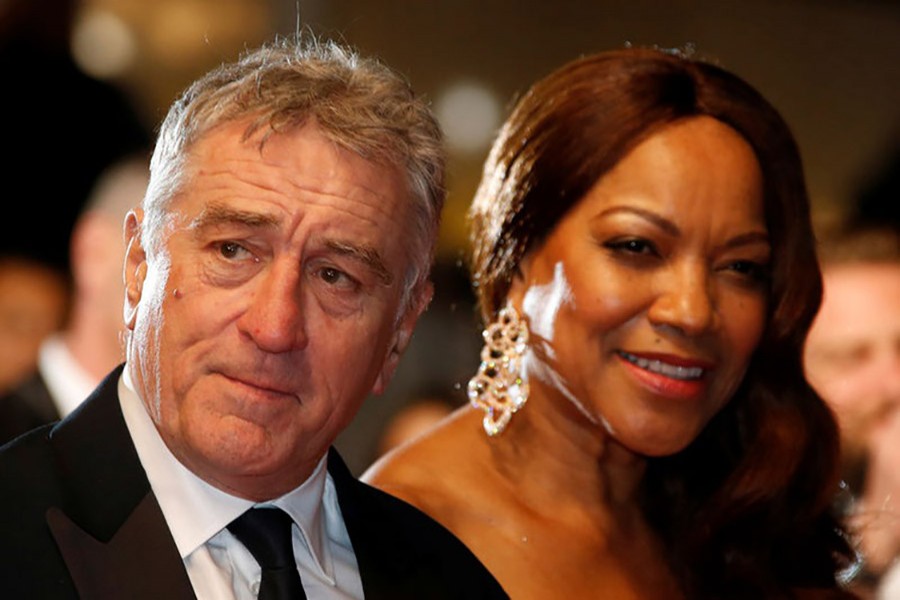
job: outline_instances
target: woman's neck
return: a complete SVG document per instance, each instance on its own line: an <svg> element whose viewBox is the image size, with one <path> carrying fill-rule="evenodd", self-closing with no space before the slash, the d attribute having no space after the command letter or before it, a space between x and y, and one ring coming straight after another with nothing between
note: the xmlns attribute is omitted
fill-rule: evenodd
<svg viewBox="0 0 900 600"><path fill-rule="evenodd" d="M575 407L558 398L551 399L543 394L540 386L533 386L530 401L511 420L504 432L487 440L490 460L501 478L505 479L518 497L537 506L557 507L561 498L574 499L587 505L633 508L646 463L645 457L636 454L619 444L605 427L591 422Z"/></svg>

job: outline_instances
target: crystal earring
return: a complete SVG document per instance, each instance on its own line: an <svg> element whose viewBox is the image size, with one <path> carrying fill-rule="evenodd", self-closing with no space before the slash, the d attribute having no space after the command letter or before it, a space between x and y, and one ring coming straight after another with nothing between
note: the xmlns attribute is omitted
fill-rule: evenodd
<svg viewBox="0 0 900 600"><path fill-rule="evenodd" d="M526 348L529 335L527 326L510 303L498 313L497 319L482 332L485 344L481 353L481 363L477 374L468 382L467 395L472 405L485 411L483 426L487 434L492 437L502 433L508 424L513 413L517 412L527 401L529 392L529 384L521 377L522 358Z"/></svg>

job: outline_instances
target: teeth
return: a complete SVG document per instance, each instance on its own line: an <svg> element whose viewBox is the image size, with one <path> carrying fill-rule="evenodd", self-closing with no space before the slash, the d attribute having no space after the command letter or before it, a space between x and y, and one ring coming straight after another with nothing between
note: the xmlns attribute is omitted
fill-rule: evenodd
<svg viewBox="0 0 900 600"><path fill-rule="evenodd" d="M703 369L699 367L686 367L671 365L658 360L652 360L639 357L623 352L619 352L620 356L641 368L652 372L661 374L671 378L683 380L694 379L699 379L703 373Z"/></svg>

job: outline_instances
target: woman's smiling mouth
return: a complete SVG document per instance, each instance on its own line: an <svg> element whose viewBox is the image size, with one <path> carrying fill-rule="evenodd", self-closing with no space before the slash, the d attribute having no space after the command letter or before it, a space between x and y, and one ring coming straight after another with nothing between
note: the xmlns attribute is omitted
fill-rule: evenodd
<svg viewBox="0 0 900 600"><path fill-rule="evenodd" d="M672 364L661 359L653 358L654 359L638 356L621 350L616 353L628 362L648 371L666 376L672 378L682 380L696 380L701 379L705 371L704 367L696 366L687 366Z"/></svg>

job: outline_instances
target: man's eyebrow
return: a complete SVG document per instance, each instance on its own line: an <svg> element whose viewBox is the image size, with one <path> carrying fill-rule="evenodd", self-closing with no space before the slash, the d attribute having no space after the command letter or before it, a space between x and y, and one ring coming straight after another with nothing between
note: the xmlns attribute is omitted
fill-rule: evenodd
<svg viewBox="0 0 900 600"><path fill-rule="evenodd" d="M279 216L263 213L239 210L220 203L211 203L190 224L188 228L194 232L224 224L240 224L256 228L264 228L278 226L281 221ZM395 278L388 270L383 259L375 248L344 240L328 239L325 243L326 247L332 251L343 256L348 256L362 263L374 272L384 285L391 285Z"/></svg>
<svg viewBox="0 0 900 600"><path fill-rule="evenodd" d="M220 203L211 203L188 225L190 230L197 231L207 228L225 224L240 224L255 228L264 228L277 226L280 222L280 218L274 215L263 213L239 210Z"/></svg>
<svg viewBox="0 0 900 600"><path fill-rule="evenodd" d="M390 285L394 282L394 277L388 270L385 265L384 261L376 249L369 246L365 246L343 240L328 239L325 243L327 248L341 255L350 257L364 264L374 272L384 285Z"/></svg>

